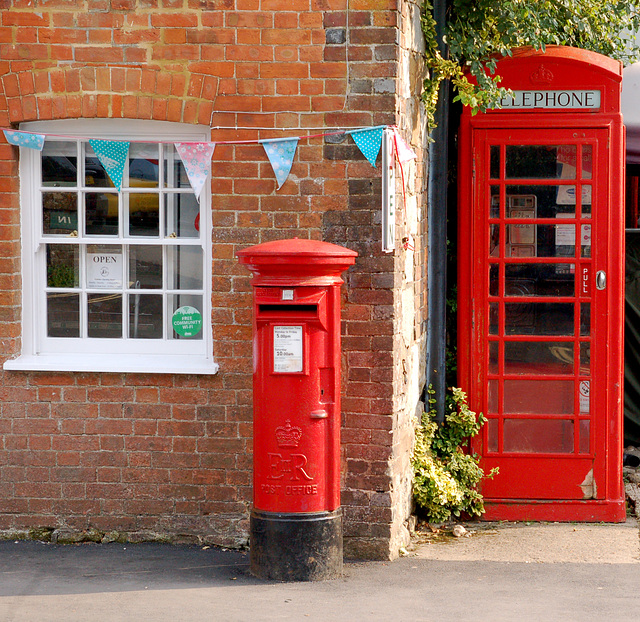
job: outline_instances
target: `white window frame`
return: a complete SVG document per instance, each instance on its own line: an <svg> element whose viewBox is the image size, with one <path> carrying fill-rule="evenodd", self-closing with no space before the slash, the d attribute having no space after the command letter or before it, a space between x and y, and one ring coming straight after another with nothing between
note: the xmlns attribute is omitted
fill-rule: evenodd
<svg viewBox="0 0 640 622"><path fill-rule="evenodd" d="M46 240L41 233L42 214L40 176L40 151L20 147L22 266L22 352L18 358L6 360L4 370L147 373L215 374L219 369L213 358L211 316L212 252L211 248L210 187L206 183L200 198L200 239L204 255L203 280L202 338L197 340L181 339L156 339L52 338L46 336L45 273ZM66 120L23 123L19 129L46 134L85 139L92 138L170 143L177 142L210 142L210 128L169 122L116 119L101 120ZM96 239L85 243L138 244L139 238L132 240L125 237ZM142 243L165 247L177 244L180 240L165 238L142 238Z"/></svg>

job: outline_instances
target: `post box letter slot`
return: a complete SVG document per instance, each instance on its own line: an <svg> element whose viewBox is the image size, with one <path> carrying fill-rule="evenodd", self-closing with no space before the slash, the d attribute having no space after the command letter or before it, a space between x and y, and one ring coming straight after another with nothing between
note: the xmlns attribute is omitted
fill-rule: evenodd
<svg viewBox="0 0 640 622"><path fill-rule="evenodd" d="M298 305L294 304L259 304L258 307L259 316L263 318L276 317L281 317L284 315L295 315L296 317L317 318L318 316L318 304L302 304Z"/></svg>

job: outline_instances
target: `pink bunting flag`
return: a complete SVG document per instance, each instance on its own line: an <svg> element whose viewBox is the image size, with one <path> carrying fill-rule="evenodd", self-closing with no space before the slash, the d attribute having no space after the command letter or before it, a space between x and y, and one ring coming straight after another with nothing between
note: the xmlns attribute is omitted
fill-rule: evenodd
<svg viewBox="0 0 640 622"><path fill-rule="evenodd" d="M417 154L409 147L400 134L397 128L394 128L394 135L396 151L397 157L400 163L403 163L410 160L417 158Z"/></svg>
<svg viewBox="0 0 640 622"><path fill-rule="evenodd" d="M199 202L203 188L211 169L211 160L215 147L215 143L205 142L176 142L174 145L182 161L190 183L197 199Z"/></svg>

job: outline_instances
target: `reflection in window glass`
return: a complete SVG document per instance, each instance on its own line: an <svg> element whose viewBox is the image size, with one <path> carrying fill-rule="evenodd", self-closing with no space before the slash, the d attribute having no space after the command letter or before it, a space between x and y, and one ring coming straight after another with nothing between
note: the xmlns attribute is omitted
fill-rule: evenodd
<svg viewBox="0 0 640 622"><path fill-rule="evenodd" d="M164 169L164 179L165 187L170 188L191 188L190 183L181 159L174 146L172 145L166 147L164 151L165 156Z"/></svg>
<svg viewBox="0 0 640 622"><path fill-rule="evenodd" d="M106 236L117 236L119 232L119 197L117 193L94 192L89 192L85 194L85 231L87 235Z"/></svg>
<svg viewBox="0 0 640 622"><path fill-rule="evenodd" d="M47 337L76 338L80 336L80 324L79 319L80 299L79 294L71 293L47 293L46 299L47 309Z"/></svg>
<svg viewBox="0 0 640 622"><path fill-rule="evenodd" d="M133 245L129 247L129 280L133 289L157 289L162 288L162 246L143 246Z"/></svg>
<svg viewBox="0 0 640 622"><path fill-rule="evenodd" d="M499 386L499 380L488 380L488 411L491 413L498 413L499 407L499 394L498 390Z"/></svg>
<svg viewBox="0 0 640 622"><path fill-rule="evenodd" d="M490 147L490 175L491 179L500 179L500 146L494 146L496 145Z"/></svg>
<svg viewBox="0 0 640 622"><path fill-rule="evenodd" d="M580 345L580 374L585 375L590 375L590 369L591 371L590 362L590 342L581 342Z"/></svg>
<svg viewBox="0 0 640 622"><path fill-rule="evenodd" d="M488 444L487 448L489 452L497 452L499 448L499 420L495 419L488 419L487 424Z"/></svg>
<svg viewBox="0 0 640 622"><path fill-rule="evenodd" d="M490 322L489 333L492 335L497 335L498 333L499 307L499 303L489 303L489 324Z"/></svg>
<svg viewBox="0 0 640 622"><path fill-rule="evenodd" d="M574 370L573 342L526 342L522 341L516 342L509 341L504 344L505 357L504 370L505 374L525 374L550 375L573 374Z"/></svg>
<svg viewBox="0 0 640 622"><path fill-rule="evenodd" d="M590 303L580 303L580 336L590 336Z"/></svg>
<svg viewBox="0 0 640 622"><path fill-rule="evenodd" d="M42 185L49 187L73 187L77 186L77 148L75 142L50 141L46 141L42 151Z"/></svg>
<svg viewBox="0 0 640 622"><path fill-rule="evenodd" d="M489 373L494 374L499 373L499 343L494 341L489 342Z"/></svg>
<svg viewBox="0 0 640 622"><path fill-rule="evenodd" d="M491 186L491 190L490 207L491 205L490 214L490 218L500 218L500 191L499 186Z"/></svg>
<svg viewBox="0 0 640 622"><path fill-rule="evenodd" d="M581 420L579 423L579 449L580 453L590 453L590 420Z"/></svg>
<svg viewBox="0 0 640 622"><path fill-rule="evenodd" d="M162 295L136 294L129 294L129 336L133 339L161 339L163 336L162 316L163 318Z"/></svg>
<svg viewBox="0 0 640 622"><path fill-rule="evenodd" d="M569 264L515 264L511 263L505 265L505 296L530 296L535 297L556 296L573 296L575 292L575 276Z"/></svg>
<svg viewBox="0 0 640 622"><path fill-rule="evenodd" d="M499 284L498 280L499 266L495 264L491 264L489 270L490 270L489 281L490 279L489 296L499 296Z"/></svg>
<svg viewBox="0 0 640 622"><path fill-rule="evenodd" d="M190 246L172 246L167 249L169 271L168 274L169 282L168 287L171 289L180 289L184 290L195 289L201 289L203 285L202 250L200 247Z"/></svg>
<svg viewBox="0 0 640 622"><path fill-rule="evenodd" d="M507 179L566 179L575 178L575 166L578 148L574 145L552 146L526 145L507 145L505 163ZM573 177L568 176L570 167L573 169Z"/></svg>
<svg viewBox="0 0 640 622"><path fill-rule="evenodd" d="M47 273L47 287L52 288L75 288L79 286L79 249L77 246L64 244L47 244L46 249Z"/></svg>
<svg viewBox="0 0 640 622"><path fill-rule="evenodd" d="M563 415L574 414L574 380L557 380L545 379L541 380L517 379L504 379L504 412L515 414L548 415Z"/></svg>
<svg viewBox="0 0 640 622"><path fill-rule="evenodd" d="M505 333L516 335L561 335L570 336L574 334L574 305L570 303L548 303L529 302L525 303L505 303Z"/></svg>
<svg viewBox="0 0 640 622"><path fill-rule="evenodd" d="M503 423L503 451L515 453L572 453L574 449L574 422L570 420L556 419L505 419Z"/></svg>
<svg viewBox="0 0 640 622"><path fill-rule="evenodd" d="M159 196L155 193L128 193L129 213L129 236L155 237L159 237Z"/></svg>
<svg viewBox="0 0 640 622"><path fill-rule="evenodd" d="M42 223L44 235L61 235L68 236L73 232L78 230L78 217L77 194L69 192L42 192Z"/></svg>
<svg viewBox="0 0 640 622"><path fill-rule="evenodd" d="M122 296L118 294L103 293L105 294L88 294L88 336L94 338L122 338Z"/></svg>
<svg viewBox="0 0 640 622"><path fill-rule="evenodd" d="M592 179L593 159L593 145L583 145L582 148L582 171L581 171L583 179Z"/></svg>
<svg viewBox="0 0 640 622"><path fill-rule="evenodd" d="M199 237L199 225L200 216L199 205L193 193L185 194L178 194L172 193L165 196L165 235L169 237L186 238L195 238Z"/></svg>
<svg viewBox="0 0 640 622"><path fill-rule="evenodd" d="M129 150L128 188L157 188L159 181L159 160L158 145L151 144L131 143Z"/></svg>

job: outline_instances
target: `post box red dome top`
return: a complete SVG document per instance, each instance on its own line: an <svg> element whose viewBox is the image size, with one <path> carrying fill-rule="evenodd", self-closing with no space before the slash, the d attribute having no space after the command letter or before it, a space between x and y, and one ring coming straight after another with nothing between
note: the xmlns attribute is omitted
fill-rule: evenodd
<svg viewBox="0 0 640 622"><path fill-rule="evenodd" d="M545 108L553 108L552 112L574 114L578 111L593 113L619 113L619 102L622 78L622 64L618 61L595 52L566 46L556 46L548 45L544 52L530 47L515 48L511 55L498 60L496 73L502 78L500 85L522 94L533 93L537 94L546 93L556 97L576 97L591 90L598 92L598 105L579 106L568 100L569 105L563 106L561 101L552 106L546 105L536 105L535 95L530 95L531 106L522 106L513 107L506 99L502 108L486 111L489 115L538 112ZM471 112L466 106L463 114L470 116Z"/></svg>
<svg viewBox="0 0 640 622"><path fill-rule="evenodd" d="M244 249L237 253L240 263L245 264L254 275L253 284L274 284L290 283L293 277L299 284L310 285L325 285L341 283L340 274L356 262L357 252L338 245L316 240L294 238L290 239L271 241Z"/></svg>

